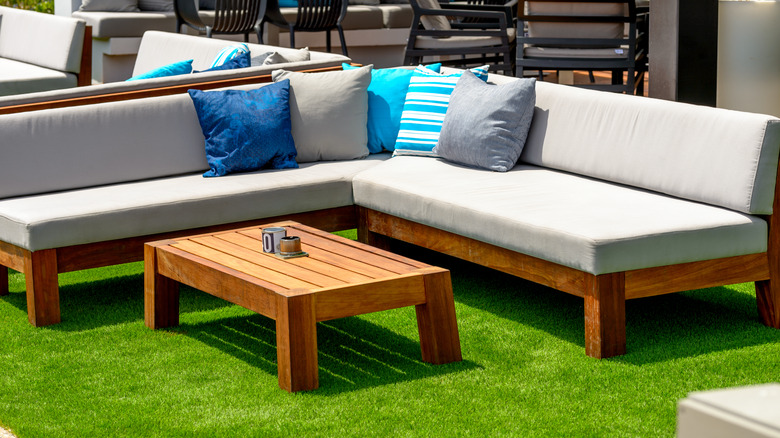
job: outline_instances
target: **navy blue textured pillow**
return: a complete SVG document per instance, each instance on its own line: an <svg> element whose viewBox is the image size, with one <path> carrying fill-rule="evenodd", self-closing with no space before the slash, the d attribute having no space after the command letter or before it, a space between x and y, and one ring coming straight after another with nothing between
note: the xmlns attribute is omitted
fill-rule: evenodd
<svg viewBox="0 0 780 438"><path fill-rule="evenodd" d="M210 68L206 70L200 71L194 71L194 73L214 71L227 70L249 67L251 64L251 57L249 52L244 52L238 55L237 55L219 66Z"/></svg>
<svg viewBox="0 0 780 438"><path fill-rule="evenodd" d="M232 173L258 170L265 167L277 169L290 168L297 168L296 151L291 131L291 124L289 104L289 79L248 91L236 90L212 91L188 90L194 104L205 139L205 149L210 170L204 173L204 177L222 176Z"/></svg>

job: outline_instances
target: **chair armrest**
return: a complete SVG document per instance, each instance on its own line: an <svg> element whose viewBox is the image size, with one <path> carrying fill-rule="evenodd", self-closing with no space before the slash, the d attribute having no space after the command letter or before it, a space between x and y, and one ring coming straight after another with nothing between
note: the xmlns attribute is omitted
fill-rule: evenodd
<svg viewBox="0 0 780 438"><path fill-rule="evenodd" d="M197 8L196 8L194 0L174 0L174 9L177 20L177 26L176 33L180 32L181 23L187 25L199 31L206 31L206 26L199 17Z"/></svg>

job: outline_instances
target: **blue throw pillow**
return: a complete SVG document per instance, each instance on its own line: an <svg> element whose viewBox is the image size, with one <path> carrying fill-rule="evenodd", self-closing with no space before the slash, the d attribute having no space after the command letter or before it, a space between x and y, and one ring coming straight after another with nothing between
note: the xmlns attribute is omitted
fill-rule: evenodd
<svg viewBox="0 0 780 438"><path fill-rule="evenodd" d="M206 70L200 71L194 71L194 73L206 72L215 71L236 69L249 67L251 64L251 57L249 52L242 52L228 61L219 66L210 68Z"/></svg>
<svg viewBox="0 0 780 438"><path fill-rule="evenodd" d="M400 127L393 156L402 155L439 156L432 151L437 144L451 94L463 71L445 75L434 72L422 66L418 66L414 71L410 81L409 89L405 100L400 123ZM488 65L469 70L483 81L487 81Z"/></svg>
<svg viewBox="0 0 780 438"><path fill-rule="evenodd" d="M203 177L223 176L230 173L252 171L267 167L276 169L297 168L296 151L292 135L289 102L290 88L288 79L249 91L235 90L213 91L187 90L194 104L205 139L205 149L210 170L204 173Z"/></svg>
<svg viewBox="0 0 780 438"><path fill-rule="evenodd" d="M284 7L297 8L298 4L297 0L280 0L278 1L279 7Z"/></svg>
<svg viewBox="0 0 780 438"><path fill-rule="evenodd" d="M189 60L173 63L127 79L127 81L131 81L145 79L163 77L180 75L184 74L188 74L192 72L192 59Z"/></svg>
<svg viewBox="0 0 780 438"><path fill-rule="evenodd" d="M372 77L368 89L368 121L367 125L368 139L368 148L370 153L379 153L384 149L393 152L398 134L404 103L413 69L390 68L388 69L372 69ZM440 62L426 67L438 73L441 66ZM358 68L345 63L341 65L344 70L348 70Z"/></svg>
<svg viewBox="0 0 780 438"><path fill-rule="evenodd" d="M245 43L240 43L238 44L232 45L224 48L219 52L212 63L210 67L212 69L220 66L243 53L252 53L248 47Z"/></svg>

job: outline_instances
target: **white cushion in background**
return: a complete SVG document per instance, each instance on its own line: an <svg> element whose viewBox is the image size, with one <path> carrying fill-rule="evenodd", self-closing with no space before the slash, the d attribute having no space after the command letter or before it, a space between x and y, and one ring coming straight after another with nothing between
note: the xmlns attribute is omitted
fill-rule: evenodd
<svg viewBox="0 0 780 438"><path fill-rule="evenodd" d="M363 160L301 164L299 169L270 170L230 175L217 178L202 178L201 173L42 195L0 200L0 240L31 250L36 250L235 222L352 205L353 201L351 180L356 173L376 165L388 158L390 154L375 154Z"/></svg>
<svg viewBox="0 0 780 438"><path fill-rule="evenodd" d="M594 274L599 274L761 252L766 250L767 224L759 218L725 209L534 166L520 165L505 173L473 169L426 157L394 157L386 162L358 174L353 183L356 204Z"/></svg>
<svg viewBox="0 0 780 438"><path fill-rule="evenodd" d="M45 68L35 65L8 59L0 58L0 96L6 96L19 95L28 93L77 87L77 77L73 74Z"/></svg>
<svg viewBox="0 0 780 438"><path fill-rule="evenodd" d="M602 92L537 81L536 112L520 161L656 191L753 214L771 214L780 143L780 119L765 115L738 112L633 96Z"/></svg>
<svg viewBox="0 0 780 438"><path fill-rule="evenodd" d="M75 73L79 73L85 27L85 23L78 19L4 7L0 7L0 23L0 57L16 60L56 70Z"/></svg>

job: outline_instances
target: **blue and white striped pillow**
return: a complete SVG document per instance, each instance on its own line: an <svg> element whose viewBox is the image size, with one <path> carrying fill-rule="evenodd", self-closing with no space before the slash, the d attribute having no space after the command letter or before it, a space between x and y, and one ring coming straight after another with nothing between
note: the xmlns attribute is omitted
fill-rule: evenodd
<svg viewBox="0 0 780 438"><path fill-rule="evenodd" d="M394 156L400 155L439 156L432 151L437 144L443 121L448 107L450 96L463 72L448 74L440 74L432 71L421 65L416 68L412 76L401 116L400 129L395 145ZM488 65L470 70L480 79L487 81Z"/></svg>
<svg viewBox="0 0 780 438"><path fill-rule="evenodd" d="M251 53L249 47L244 43L240 43L223 48L217 55L214 60L210 67L211 68L219 67L236 57L244 53Z"/></svg>

